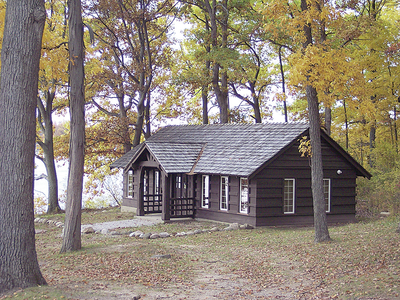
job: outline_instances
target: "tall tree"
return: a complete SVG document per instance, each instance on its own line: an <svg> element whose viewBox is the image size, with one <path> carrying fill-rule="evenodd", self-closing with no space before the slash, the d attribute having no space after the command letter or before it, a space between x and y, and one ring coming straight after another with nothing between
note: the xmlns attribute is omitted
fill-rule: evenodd
<svg viewBox="0 0 400 300"><path fill-rule="evenodd" d="M66 32L67 28L65 12L66 4L61 2L52 0L45 3L48 14L44 30L43 39L43 57L40 64L39 81L39 93L37 106L38 110L37 117L38 128L37 133L37 143L40 147L37 152L36 158L40 159L44 164L46 169L48 186L48 206L47 213L56 213L61 210L58 201L58 185L54 149L53 116L57 111L66 107L67 103L66 98L62 96L66 94L65 87L68 81L68 75L67 71L68 61L68 53Z"/></svg>
<svg viewBox="0 0 400 300"><path fill-rule="evenodd" d="M43 0L7 0L4 35L1 56L0 113L0 150L1 154L0 161L0 293L18 287L25 288L31 286L47 284L39 269L35 245L35 238L33 204L34 157L35 147L35 115L38 87L38 76L42 37L46 14Z"/></svg>
<svg viewBox="0 0 400 300"><path fill-rule="evenodd" d="M323 175L322 154L320 128L319 107L318 96L316 88L310 84L306 84L306 95L308 104L308 108L310 129L310 137L312 153L311 160L311 175L314 217L315 242L321 242L330 240L326 217L326 213L323 184ZM305 38L303 45L304 50L307 50L307 47L312 46L313 42L314 42L312 33L311 24L307 23L303 25L303 29ZM323 0L312 2L307 2L307 0L301 0L301 8L303 12L307 12L314 4L316 9L322 12L323 6ZM322 27L320 27L319 35L317 38L322 44L326 39L325 29L322 21Z"/></svg>
<svg viewBox="0 0 400 300"><path fill-rule="evenodd" d="M66 209L64 233L61 252L75 251L81 249L81 215L84 168L85 124L85 103L84 80L84 55L83 32L83 25L81 7L81 0L69 0L68 4L69 24L69 53L70 91L70 138L69 167Z"/></svg>

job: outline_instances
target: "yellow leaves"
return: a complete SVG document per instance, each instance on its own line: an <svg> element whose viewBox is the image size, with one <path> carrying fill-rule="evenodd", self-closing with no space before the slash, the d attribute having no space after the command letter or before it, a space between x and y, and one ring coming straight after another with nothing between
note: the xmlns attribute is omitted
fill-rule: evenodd
<svg viewBox="0 0 400 300"><path fill-rule="evenodd" d="M354 60L350 59L346 49L333 49L326 45L310 45L303 51L299 51L288 58L292 66L292 71L290 75L290 85L302 88L310 84L317 89L319 100L325 103L329 106L333 104L338 95L346 94L353 84L359 84L354 80L362 76L362 71L355 62Z"/></svg>
<svg viewBox="0 0 400 300"><path fill-rule="evenodd" d="M312 157L311 141L310 140L308 137L309 136L304 136L298 139L299 143L298 149L301 155L301 157Z"/></svg>

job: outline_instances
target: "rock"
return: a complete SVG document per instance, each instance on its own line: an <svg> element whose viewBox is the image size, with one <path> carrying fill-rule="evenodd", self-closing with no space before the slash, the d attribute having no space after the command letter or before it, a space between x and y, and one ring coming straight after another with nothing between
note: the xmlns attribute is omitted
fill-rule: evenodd
<svg viewBox="0 0 400 300"><path fill-rule="evenodd" d="M107 228L105 228L101 230L101 234L107 235L109 231Z"/></svg>
<svg viewBox="0 0 400 300"><path fill-rule="evenodd" d="M255 228L251 225L246 223L242 225L240 225L240 229L253 229Z"/></svg>
<svg viewBox="0 0 400 300"><path fill-rule="evenodd" d="M229 227L224 228L223 230L226 231L231 231L236 230L234 228L229 226Z"/></svg>
<svg viewBox="0 0 400 300"><path fill-rule="evenodd" d="M136 295L132 297L132 300L137 300L141 299L141 296L140 295Z"/></svg>
<svg viewBox="0 0 400 300"><path fill-rule="evenodd" d="M47 230L37 229L35 229L35 234L42 234L47 232Z"/></svg>
<svg viewBox="0 0 400 300"><path fill-rule="evenodd" d="M220 230L219 229L218 227L214 227L210 229L211 232L215 232Z"/></svg>
<svg viewBox="0 0 400 300"><path fill-rule="evenodd" d="M184 232L179 232L181 233L178 233L174 236L185 236L188 234Z"/></svg>
<svg viewBox="0 0 400 300"><path fill-rule="evenodd" d="M170 237L170 234L167 232L163 232L159 233L159 235L161 238L165 238Z"/></svg>
<svg viewBox="0 0 400 300"><path fill-rule="evenodd" d="M232 230L238 230L239 228L239 224L237 223L233 223L228 226L234 229Z"/></svg>
<svg viewBox="0 0 400 300"><path fill-rule="evenodd" d="M194 235L195 234L194 231L190 231L186 232L186 235Z"/></svg>
<svg viewBox="0 0 400 300"><path fill-rule="evenodd" d="M139 237L143 239L149 239L151 235L151 233L144 233L146 234L141 234Z"/></svg>
<svg viewBox="0 0 400 300"><path fill-rule="evenodd" d="M138 237L144 233L141 231L136 231L131 233L128 235L131 237Z"/></svg>
<svg viewBox="0 0 400 300"><path fill-rule="evenodd" d="M60 227L64 227L64 224L62 222L58 222L57 221L56 226L60 228Z"/></svg>
<svg viewBox="0 0 400 300"><path fill-rule="evenodd" d="M40 220L40 218L35 218L34 221L36 223L38 223Z"/></svg>
<svg viewBox="0 0 400 300"><path fill-rule="evenodd" d="M194 234L201 234L202 232L202 230L198 229L194 231Z"/></svg>
<svg viewBox="0 0 400 300"><path fill-rule="evenodd" d="M151 239L155 239L160 238L160 235L156 233L152 233L154 234L151 234L149 238Z"/></svg>
<svg viewBox="0 0 400 300"><path fill-rule="evenodd" d="M166 255L154 255L150 258L163 259L170 259L171 257L172 256L168 254Z"/></svg>
<svg viewBox="0 0 400 300"><path fill-rule="evenodd" d="M94 231L93 227L87 227L83 229L82 232L84 234L91 234L95 233L95 229Z"/></svg>

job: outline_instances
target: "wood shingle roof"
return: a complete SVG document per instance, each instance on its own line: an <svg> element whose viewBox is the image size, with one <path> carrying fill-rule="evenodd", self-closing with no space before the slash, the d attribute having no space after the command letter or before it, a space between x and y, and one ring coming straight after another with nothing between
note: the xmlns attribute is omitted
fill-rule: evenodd
<svg viewBox="0 0 400 300"><path fill-rule="evenodd" d="M265 163L294 141L308 130L308 125L303 123L271 123L269 124L227 124L205 125L170 126L162 128L147 140L114 162L111 167L120 167L125 168L137 158L137 154L145 147L157 160L162 168L168 173L190 173L219 174L241 176L249 176Z"/></svg>

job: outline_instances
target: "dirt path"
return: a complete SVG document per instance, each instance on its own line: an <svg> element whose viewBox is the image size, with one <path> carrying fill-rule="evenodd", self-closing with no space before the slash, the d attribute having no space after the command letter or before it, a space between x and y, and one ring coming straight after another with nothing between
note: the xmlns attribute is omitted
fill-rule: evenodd
<svg viewBox="0 0 400 300"><path fill-rule="evenodd" d="M296 299L324 299L323 294L321 290L317 293L310 278L306 278L298 269L294 268L292 264L281 264L280 266L285 273L279 280L272 280L270 285L263 286L255 281L242 278L236 274L228 273L228 265L233 262L215 261L199 261L196 265L193 271L193 280L190 282L185 282L168 284L164 287L149 287L142 285L125 283L120 285L113 283L91 282L80 285L70 285L66 284L61 288L70 295L71 299L96 299L100 300L113 299L130 300L134 299L155 300L161 299L182 300L201 300L216 299L220 300L243 299L283 299L287 300Z"/></svg>

